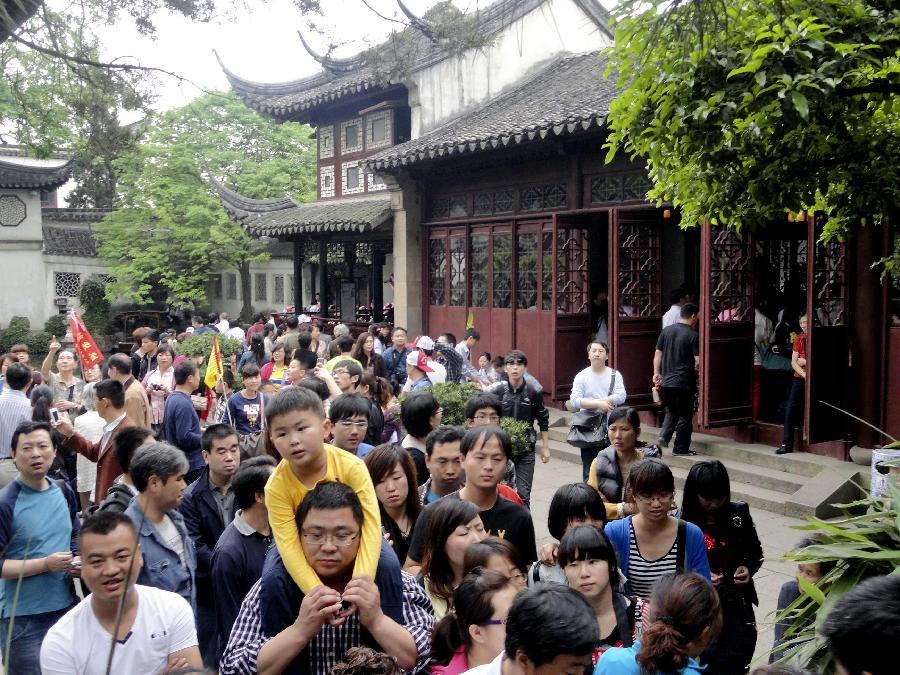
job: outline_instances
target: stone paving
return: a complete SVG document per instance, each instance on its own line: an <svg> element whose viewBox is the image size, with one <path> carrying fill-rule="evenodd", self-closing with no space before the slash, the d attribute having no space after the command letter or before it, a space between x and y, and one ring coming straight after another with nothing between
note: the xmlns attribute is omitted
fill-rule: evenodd
<svg viewBox="0 0 900 675"><path fill-rule="evenodd" d="M764 564L754 578L761 605L756 610L759 638L757 644L756 657L759 663L765 662L773 640L772 624L779 591L782 584L793 577L795 564L778 558L791 549L802 536L802 532L792 529L793 525L800 525L803 521L757 509L752 514L756 528L762 542L765 556ZM581 467L577 464L554 458L545 466L538 459L531 499L538 546L552 540L547 529L547 515L550 501L557 487L563 484L581 480Z"/></svg>

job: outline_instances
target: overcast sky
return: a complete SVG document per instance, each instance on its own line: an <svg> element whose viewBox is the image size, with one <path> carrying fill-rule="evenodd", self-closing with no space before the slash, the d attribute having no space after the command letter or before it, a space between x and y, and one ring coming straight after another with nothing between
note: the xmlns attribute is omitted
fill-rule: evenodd
<svg viewBox="0 0 900 675"><path fill-rule="evenodd" d="M300 29L314 48L324 54L331 42L341 46L333 53L338 56L351 55L383 40L397 24L380 19L367 8L362 0L320 0L325 10L324 17L315 19L317 26L326 30L323 36L308 31L308 19L288 0L271 0L267 2L246 0L252 8L234 17L207 24L193 23L173 15L161 14L156 19L158 35L155 41L141 37L128 21L101 32L106 58L130 56L142 65L158 67L177 73L198 85L194 86L160 75L159 98L155 108L162 110L183 105L202 93L198 86L207 89L227 89L228 83L217 62L213 50L217 51L226 66L238 76L265 82L276 82L295 79L317 72L320 68L301 46L297 33ZM367 0L371 6L385 16L403 19L395 0ZM504 0L453 0L456 5L468 11ZM408 7L421 16L437 0L405 0ZM604 6L614 4L614 0L603 0Z"/></svg>

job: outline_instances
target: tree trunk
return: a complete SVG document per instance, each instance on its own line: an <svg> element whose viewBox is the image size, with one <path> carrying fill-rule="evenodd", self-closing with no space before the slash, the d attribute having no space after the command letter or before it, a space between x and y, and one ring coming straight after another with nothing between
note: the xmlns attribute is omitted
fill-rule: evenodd
<svg viewBox="0 0 900 675"><path fill-rule="evenodd" d="M238 269L240 280L242 303L240 314L240 320L245 323L249 323L252 315L251 294L251 284L250 265L248 261L243 261L238 265Z"/></svg>

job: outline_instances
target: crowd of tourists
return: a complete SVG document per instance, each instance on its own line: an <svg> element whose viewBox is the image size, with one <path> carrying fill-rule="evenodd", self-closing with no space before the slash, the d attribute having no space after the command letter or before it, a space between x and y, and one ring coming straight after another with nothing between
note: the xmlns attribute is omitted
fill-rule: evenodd
<svg viewBox="0 0 900 675"><path fill-rule="evenodd" d="M660 336L654 370L671 404L662 444L642 442L640 417L626 402L626 382L606 363L610 347L600 340L586 346L587 367L576 377L568 407L577 413L569 438L582 449L583 482L555 486L546 526L554 541L538 548L530 505L536 458L550 462L549 421L541 384L528 372L528 356L518 349L496 358L477 351L478 330L411 338L401 326L376 325L355 338L344 324L327 334L308 316L290 316L278 327L259 314L246 330L222 316L193 320L193 334L216 330L246 345L212 387L202 383L202 360L178 354L185 335L139 329L131 353L118 353L79 376L75 357L55 340L39 369L32 367L26 346L3 358L0 403L0 640L7 674L209 673L557 675L741 674L749 671L757 640L754 579L764 559L748 504L732 500L726 467L712 459L693 463L679 500L663 453L674 432L676 454L691 453L686 370L694 368L695 344L679 327ZM894 673L887 645L900 636L900 577L866 579L843 597L819 625L843 672L856 675ZM446 424L431 387L440 382L472 382L476 392L466 402L461 426ZM525 447L516 450L502 425L506 417L527 425ZM827 575L827 564L807 563L797 571L806 584ZM789 623L779 624L773 658L790 653ZM776 664L755 669L759 675L805 672ZM785 608L800 594L800 581L781 589ZM676 324L689 327L696 311L685 305Z"/></svg>

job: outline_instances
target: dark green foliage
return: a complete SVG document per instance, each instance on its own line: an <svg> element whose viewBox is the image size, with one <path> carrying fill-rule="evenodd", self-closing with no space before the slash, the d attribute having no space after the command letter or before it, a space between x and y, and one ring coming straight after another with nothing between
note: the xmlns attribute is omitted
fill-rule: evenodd
<svg viewBox="0 0 900 675"><path fill-rule="evenodd" d="M91 275L83 281L79 295L79 300L83 311L82 318L89 331L96 338L107 333L110 321L110 304L106 297L106 282L100 277L96 275Z"/></svg>
<svg viewBox="0 0 900 675"><path fill-rule="evenodd" d="M609 156L621 151L646 164L653 183L649 198L679 207L684 227L696 226L706 220L736 228L779 227L789 213L805 212L826 214L825 237L843 240L862 225L880 225L900 212L900 109L897 105L900 82L896 68L900 38L900 15L895 4L872 0L759 0L726 4L719 0L625 1L616 10L615 47L610 50L609 76L614 72L623 91L610 106ZM900 255L898 251L883 269L897 274Z"/></svg>
<svg viewBox="0 0 900 675"><path fill-rule="evenodd" d="M204 356L204 362L207 363L212 352L212 344L215 333L211 332L207 332L200 335L195 335L180 343L178 349L179 353L191 357L202 355ZM233 355L240 355L243 350L243 345L238 339L217 335L219 344L219 348L222 354L223 360L227 366L229 357Z"/></svg>
<svg viewBox="0 0 900 675"><path fill-rule="evenodd" d="M55 314L46 321L44 325L44 331L52 336L54 335L61 339L65 335L69 328L69 324L67 316L63 314Z"/></svg>
<svg viewBox="0 0 900 675"><path fill-rule="evenodd" d="M0 351L7 352L12 345L22 343L27 344L31 332L29 319L26 317L13 316L10 320L9 325L0 334Z"/></svg>

